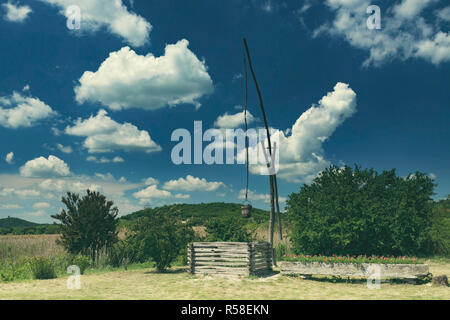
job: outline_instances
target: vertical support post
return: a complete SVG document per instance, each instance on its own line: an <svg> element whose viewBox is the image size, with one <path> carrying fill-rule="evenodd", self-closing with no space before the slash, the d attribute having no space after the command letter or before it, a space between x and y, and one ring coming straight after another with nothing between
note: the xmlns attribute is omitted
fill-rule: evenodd
<svg viewBox="0 0 450 320"><path fill-rule="evenodd" d="M252 242L248 242L248 267L249 275L254 275L255 271L254 258L254 245Z"/></svg>
<svg viewBox="0 0 450 320"><path fill-rule="evenodd" d="M277 178L275 174L274 179L274 185L275 193L276 207L278 222L279 241L283 240L282 231L282 227L281 216L279 206L278 195Z"/></svg>
<svg viewBox="0 0 450 320"><path fill-rule="evenodd" d="M188 247L189 265L189 269L191 274L195 274L195 258L194 247L193 243L189 243Z"/></svg>

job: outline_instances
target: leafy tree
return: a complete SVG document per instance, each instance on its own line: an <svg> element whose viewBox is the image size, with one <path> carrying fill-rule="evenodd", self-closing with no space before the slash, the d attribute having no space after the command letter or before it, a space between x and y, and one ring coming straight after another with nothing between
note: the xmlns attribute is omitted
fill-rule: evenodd
<svg viewBox="0 0 450 320"><path fill-rule="evenodd" d="M430 232L430 241L431 249L434 253L446 256L450 256L450 195L448 195L446 199L441 200L436 203L433 209L432 226Z"/></svg>
<svg viewBox="0 0 450 320"><path fill-rule="evenodd" d="M156 269L160 272L171 266L171 264L187 246L187 245L194 237L194 231L175 214L166 212L153 212L147 216L139 218L131 227L130 234L127 239L131 245L131 260L138 261L144 262L150 258L156 263Z"/></svg>
<svg viewBox="0 0 450 320"><path fill-rule="evenodd" d="M298 193L290 194L286 210L292 223L291 239L295 251L313 254L355 254L400 255L426 253L429 247L429 234L431 225L432 207L431 197L435 185L427 175L419 172L410 175L406 178L398 177L395 173L395 169L378 173L372 169L361 169L358 165L353 169L347 166L343 168L332 166L322 172L311 185L304 185Z"/></svg>
<svg viewBox="0 0 450 320"><path fill-rule="evenodd" d="M242 220L238 218L232 217L228 217L226 218L217 218L213 219L206 223L206 231L208 234L208 241L234 241L238 242L251 240L251 235L246 228Z"/></svg>
<svg viewBox="0 0 450 320"><path fill-rule="evenodd" d="M68 192L66 196L62 197L62 201L67 208L62 210L60 214L52 215L52 218L60 221L61 240L58 240L59 244L63 245L69 253L76 254L90 255L93 263L97 261L99 250L104 248L108 248L118 240L116 227L118 222L117 216L119 210L114 205L112 201L107 201L105 196L98 192L87 190L87 193L82 198L77 194Z"/></svg>

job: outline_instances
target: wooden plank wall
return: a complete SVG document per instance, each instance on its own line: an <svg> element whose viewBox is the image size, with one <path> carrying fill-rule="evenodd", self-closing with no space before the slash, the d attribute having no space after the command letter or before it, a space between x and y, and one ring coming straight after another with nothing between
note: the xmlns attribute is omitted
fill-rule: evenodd
<svg viewBox="0 0 450 320"><path fill-rule="evenodd" d="M272 270L271 251L270 244L265 242L195 242L188 245L188 252L189 270L191 274L200 275L226 275L241 276L258 275L266 273Z"/></svg>

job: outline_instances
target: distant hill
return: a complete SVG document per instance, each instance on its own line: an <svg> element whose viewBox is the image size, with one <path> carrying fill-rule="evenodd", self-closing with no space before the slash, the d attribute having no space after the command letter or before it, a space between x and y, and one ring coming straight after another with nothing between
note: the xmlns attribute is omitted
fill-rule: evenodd
<svg viewBox="0 0 450 320"><path fill-rule="evenodd" d="M38 226L39 224L28 221L18 218L13 217L10 217L6 218L0 219L0 228L6 228L23 227L27 227Z"/></svg>
<svg viewBox="0 0 450 320"><path fill-rule="evenodd" d="M55 234L59 232L59 227L55 225L49 224L41 224L35 223L18 218L12 217L0 219L0 234L18 234L16 235L23 234Z"/></svg>
<svg viewBox="0 0 450 320"><path fill-rule="evenodd" d="M236 217L240 218L244 221L254 221L260 223L269 220L269 212L261 209L253 208L252 213L253 219L249 220L241 217L241 204L231 203L216 202L214 203L186 204L176 204L144 209L122 217L121 220L126 221L131 221L140 217L144 217L154 212L167 212L180 214L183 219L195 219L196 221L203 222L211 218L226 217Z"/></svg>

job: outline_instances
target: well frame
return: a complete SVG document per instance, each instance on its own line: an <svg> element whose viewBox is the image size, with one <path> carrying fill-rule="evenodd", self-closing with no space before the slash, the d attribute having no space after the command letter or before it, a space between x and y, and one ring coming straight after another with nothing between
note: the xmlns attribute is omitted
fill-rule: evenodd
<svg viewBox="0 0 450 320"><path fill-rule="evenodd" d="M272 271L272 246L267 242L193 242L188 245L188 256L189 272L194 275L229 276L238 276L242 277L249 276L258 276L267 274Z"/></svg>

